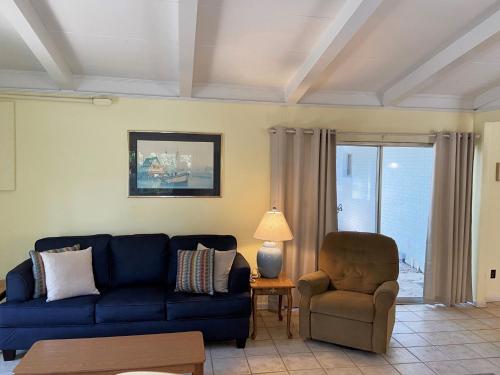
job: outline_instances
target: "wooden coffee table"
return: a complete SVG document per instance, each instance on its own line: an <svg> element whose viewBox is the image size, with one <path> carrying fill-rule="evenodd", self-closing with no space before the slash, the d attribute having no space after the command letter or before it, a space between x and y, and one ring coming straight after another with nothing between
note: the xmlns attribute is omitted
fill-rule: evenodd
<svg viewBox="0 0 500 375"><path fill-rule="evenodd" d="M290 279L283 276L274 279L268 278L259 278L250 284L252 292L253 324L253 331L251 336L252 340L256 338L257 330L256 318L257 308L257 295L279 295L278 318L281 322L283 320L282 313L282 299L283 295L287 295L287 332L288 338L292 338L290 326L292 303L292 295L291 290L296 287Z"/></svg>
<svg viewBox="0 0 500 375"><path fill-rule="evenodd" d="M195 375L203 375L203 366L205 359L205 353L202 332L177 333L80 339L54 340L47 340L36 342L13 371L15 375L82 374L109 375L129 371L166 371L182 373L191 373Z"/></svg>

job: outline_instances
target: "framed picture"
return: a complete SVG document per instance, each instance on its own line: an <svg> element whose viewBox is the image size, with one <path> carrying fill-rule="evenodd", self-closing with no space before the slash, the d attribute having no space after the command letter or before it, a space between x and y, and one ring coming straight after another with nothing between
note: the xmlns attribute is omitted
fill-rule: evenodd
<svg viewBox="0 0 500 375"><path fill-rule="evenodd" d="M161 132L129 131L129 197L220 197L221 191L221 150L222 134Z"/></svg>

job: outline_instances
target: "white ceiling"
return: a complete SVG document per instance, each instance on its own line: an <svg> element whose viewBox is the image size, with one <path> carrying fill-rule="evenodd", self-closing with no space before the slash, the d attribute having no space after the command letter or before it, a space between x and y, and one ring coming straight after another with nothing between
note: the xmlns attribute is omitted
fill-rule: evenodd
<svg viewBox="0 0 500 375"><path fill-rule="evenodd" d="M411 107L450 109L486 109L500 106L500 0L30 0L0 0L0 90L59 91L63 93L104 94L175 97L182 96L199 98L335 105ZM189 90L179 91L183 84Z"/></svg>

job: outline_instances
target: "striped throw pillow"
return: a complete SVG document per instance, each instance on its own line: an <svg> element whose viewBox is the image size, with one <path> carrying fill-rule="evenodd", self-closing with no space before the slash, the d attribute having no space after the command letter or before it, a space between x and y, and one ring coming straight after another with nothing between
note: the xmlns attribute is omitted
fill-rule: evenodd
<svg viewBox="0 0 500 375"><path fill-rule="evenodd" d="M214 293L213 277L214 261L214 249L206 249L202 250L178 250L178 259L176 285L175 292L184 292L206 294L213 295Z"/></svg>
<svg viewBox="0 0 500 375"><path fill-rule="evenodd" d="M46 281L45 270L42 258L39 251L30 250L29 253L33 265L32 267L34 279L34 293L33 298L39 298L47 294ZM74 246L48 250L44 252L51 253L59 253L67 251L73 251L80 250L80 244L73 245Z"/></svg>

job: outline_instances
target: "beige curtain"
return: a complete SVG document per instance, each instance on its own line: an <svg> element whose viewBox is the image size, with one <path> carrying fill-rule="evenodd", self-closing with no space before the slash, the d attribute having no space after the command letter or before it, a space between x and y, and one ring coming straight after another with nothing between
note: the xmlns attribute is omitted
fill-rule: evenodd
<svg viewBox="0 0 500 375"><path fill-rule="evenodd" d="M285 128L276 128L276 133L271 134L271 205L276 207L284 213L294 236L293 240L285 242L283 246L284 263L283 272L295 282L304 274L315 271L317 267L319 247L326 233L337 230L336 191L336 147L335 132L328 129L294 129L294 133L287 132ZM294 295L294 304L298 303L297 294L295 290ZM305 134L312 131L314 134Z"/></svg>
<svg viewBox="0 0 500 375"><path fill-rule="evenodd" d="M424 299L426 303L440 303L451 305L472 300L471 253L471 221L472 183L474 148L474 135L470 133L453 133L448 135L442 134L437 135L435 147L435 164L431 212L425 273Z"/></svg>

